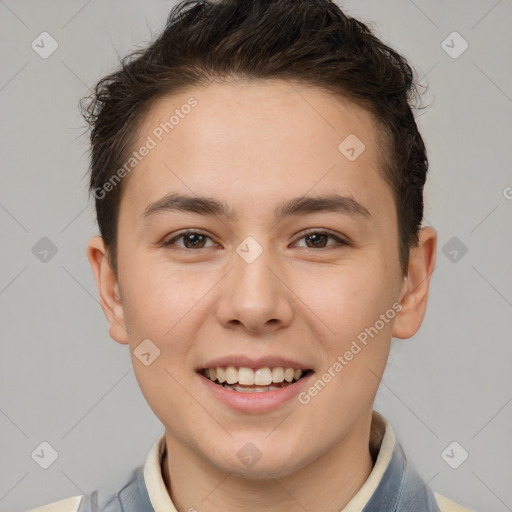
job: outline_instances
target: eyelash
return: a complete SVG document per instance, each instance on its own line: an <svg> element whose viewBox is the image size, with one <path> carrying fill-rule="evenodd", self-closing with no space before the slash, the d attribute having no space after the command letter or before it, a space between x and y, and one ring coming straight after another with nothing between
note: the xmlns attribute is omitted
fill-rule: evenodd
<svg viewBox="0 0 512 512"><path fill-rule="evenodd" d="M319 248L322 249L326 249L334 247L348 246L351 244L328 230L316 229L312 229L302 234L303 235L296 241L315 235L325 235L337 242L337 244ZM162 246L169 247L175 243L179 239L191 234L195 234L203 236L211 240L210 236L198 230L190 229L179 233L170 239L162 243ZM193 251L197 249L191 249L191 248L176 246L180 249L188 251ZM314 249L314 247L301 247L307 249ZM201 249L207 249L212 247L207 247L205 248L198 248Z"/></svg>

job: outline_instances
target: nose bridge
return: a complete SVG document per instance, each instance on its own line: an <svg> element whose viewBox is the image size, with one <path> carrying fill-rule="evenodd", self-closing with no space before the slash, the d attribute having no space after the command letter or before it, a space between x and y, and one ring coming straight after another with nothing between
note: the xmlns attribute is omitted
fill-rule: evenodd
<svg viewBox="0 0 512 512"><path fill-rule="evenodd" d="M236 254L233 259L234 267L234 286L241 304L245 302L249 304L254 301L254 306L267 307L277 298L274 284L271 278L273 274L270 270L275 263L268 245L261 245L254 237L249 236L240 243L236 250Z"/></svg>
<svg viewBox="0 0 512 512"><path fill-rule="evenodd" d="M291 318L291 308L289 294L286 288L276 276L279 272L279 263L268 246L264 247L252 237L247 237L238 246L232 260L233 267L225 284L229 289L222 294L221 305L218 310L221 321L244 324L247 329L252 330L266 329L271 325L288 324Z"/></svg>

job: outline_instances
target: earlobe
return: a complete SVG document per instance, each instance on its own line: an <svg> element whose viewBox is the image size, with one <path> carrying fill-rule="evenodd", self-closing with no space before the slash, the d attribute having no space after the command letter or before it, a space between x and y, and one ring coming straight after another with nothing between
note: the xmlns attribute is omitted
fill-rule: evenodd
<svg viewBox="0 0 512 512"><path fill-rule="evenodd" d="M95 236L89 242L87 248L87 254L95 279L99 295L100 303L104 313L110 325L109 332L111 337L116 341L123 344L129 343L124 316L124 311L117 279L109 261L108 251L101 236Z"/></svg>
<svg viewBox="0 0 512 512"><path fill-rule="evenodd" d="M419 233L419 241L417 246L411 249L407 274L404 278L400 295L401 300L402 309L396 318L392 335L397 338L409 338L415 334L421 326L426 310L428 299L430 280L435 266L437 242L437 235L434 229L430 227L423 227Z"/></svg>

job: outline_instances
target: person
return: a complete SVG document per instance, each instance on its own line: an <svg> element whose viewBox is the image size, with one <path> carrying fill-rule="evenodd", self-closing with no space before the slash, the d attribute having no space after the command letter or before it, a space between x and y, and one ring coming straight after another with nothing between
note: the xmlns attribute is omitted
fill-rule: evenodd
<svg viewBox="0 0 512 512"><path fill-rule="evenodd" d="M413 70L405 58L378 39L365 24L345 14L330 0L195 0L181 2L172 9L163 32L152 44L123 58L119 70L99 80L92 94L81 101L82 113L91 127L90 193L94 196L100 235L90 239L87 251L112 339L129 347L136 378L146 400L165 428L143 464L107 487L36 509L71 512L272 511L364 512L383 511L459 512L467 509L430 489L407 458L386 418L372 408L393 338L409 338L417 332L425 315L431 275L436 264L436 231L423 224L423 192L428 166L425 146L414 119L414 102L419 96Z"/></svg>

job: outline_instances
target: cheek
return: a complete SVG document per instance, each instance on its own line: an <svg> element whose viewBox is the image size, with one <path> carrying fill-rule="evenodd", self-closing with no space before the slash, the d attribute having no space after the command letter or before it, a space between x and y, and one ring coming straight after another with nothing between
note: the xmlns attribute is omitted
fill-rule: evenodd
<svg viewBox="0 0 512 512"><path fill-rule="evenodd" d="M208 289L208 283L204 275L185 272L164 262L157 262L141 257L132 259L126 266L122 279L126 283L125 310L136 332L147 337L153 336L158 339L171 338L173 333L181 328L181 324L189 322L194 315L195 308Z"/></svg>
<svg viewBox="0 0 512 512"><path fill-rule="evenodd" d="M167 382L170 387L180 394L180 387L169 374L173 375L180 381L187 376L191 363L190 359L192 350L198 337L198 332L212 308L209 293L219 277L200 270L181 269L166 262L154 261L140 257L134 259L125 266L124 279L127 284L124 300L125 320L129 328L129 337L134 367L142 388L150 388L160 382ZM154 371L150 372L134 358L133 352L142 341L147 339L154 343L160 352L158 357L152 365Z"/></svg>
<svg viewBox="0 0 512 512"><path fill-rule="evenodd" d="M189 371L188 357L195 338L198 310L197 305L204 294L207 284L203 279L202 283L181 272L166 265L151 263L134 258L130 264L125 266L123 278L127 284L124 300L126 321L130 326L129 334L132 360L135 375L141 390L151 408L160 419L166 418L168 424L172 419L167 418L170 411L185 407L193 408L194 404L184 392L181 384L187 377L184 371ZM154 350L157 355L147 367L137 356L137 348L143 340L151 340L150 351Z"/></svg>
<svg viewBox="0 0 512 512"><path fill-rule="evenodd" d="M315 334L321 339L335 340L330 344L338 347L356 338L364 329L373 325L392 305L393 301L392 284L382 265L366 260L359 263L344 267L336 267L327 272L323 269L315 273L306 273L296 283L294 287L298 295L309 309L317 315L317 323L322 330ZM382 331L387 332L390 328L387 322Z"/></svg>
<svg viewBox="0 0 512 512"><path fill-rule="evenodd" d="M316 294L317 302L311 309L317 312L322 322L329 326L329 331L323 330L324 336L318 336L316 340L323 345L325 356L323 367L318 373L317 379L303 396L304 400L311 400L319 423L343 424L347 416L355 417L373 401L388 358L393 320L396 313L392 308L393 298L389 291L392 284L388 278L380 272L380 267L378 272L368 273L363 267L344 271L333 272L330 279L325 279L323 289Z"/></svg>

